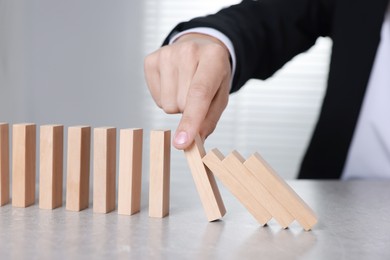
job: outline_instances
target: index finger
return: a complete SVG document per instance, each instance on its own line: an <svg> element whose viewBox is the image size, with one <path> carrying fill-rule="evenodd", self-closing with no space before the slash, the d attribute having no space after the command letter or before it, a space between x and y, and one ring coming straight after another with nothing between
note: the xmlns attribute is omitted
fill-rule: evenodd
<svg viewBox="0 0 390 260"><path fill-rule="evenodd" d="M199 133L200 127L208 112L212 101L223 81L229 74L230 66L228 70L222 61L216 62L212 60L209 60L210 55L205 59L201 59L196 70L187 94L185 108L174 138L174 146L179 149L185 149L192 143L196 135Z"/></svg>

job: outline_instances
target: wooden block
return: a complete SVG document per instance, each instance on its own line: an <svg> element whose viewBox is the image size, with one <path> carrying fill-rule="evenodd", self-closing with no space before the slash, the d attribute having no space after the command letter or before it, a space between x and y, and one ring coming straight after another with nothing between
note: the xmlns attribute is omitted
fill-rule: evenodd
<svg viewBox="0 0 390 260"><path fill-rule="evenodd" d="M265 225L272 217L271 215L256 199L240 182L239 177L240 179L239 172L236 176L229 171L223 166L222 161L224 158L223 154L217 149L214 149L209 152L203 157L203 161L206 165L211 171L236 198L240 201L255 218L261 225Z"/></svg>
<svg viewBox="0 0 390 260"><path fill-rule="evenodd" d="M143 129L122 129L120 132L119 171L118 196L118 214L131 215L140 211L141 195L142 169L142 158L143 136Z"/></svg>
<svg viewBox="0 0 390 260"><path fill-rule="evenodd" d="M246 168L243 164L245 160L237 151L234 151L226 157L223 161L223 165L232 173L240 179L241 184L247 188L249 192L253 195L283 228L287 228L289 224L294 221L293 217L273 196L253 174L253 173Z"/></svg>
<svg viewBox="0 0 390 260"><path fill-rule="evenodd" d="M13 129L12 146L13 150L12 157L12 205L16 207L26 207L35 203L36 166L36 124L14 124Z"/></svg>
<svg viewBox="0 0 390 260"><path fill-rule="evenodd" d="M285 180L278 175L257 152L246 160L244 164L256 177L263 185L267 190L271 192L274 197L279 201L282 206L284 206L306 231L310 230L317 222L317 218L315 214L312 210L299 196L285 181Z"/></svg>
<svg viewBox="0 0 390 260"><path fill-rule="evenodd" d="M206 167L203 163L202 158L206 155L202 140L198 134L195 139L194 143L190 147L184 151L190 169L200 198L207 217L208 221L213 221L221 218L225 215L226 211L224 204L222 199L216 182L214 177Z"/></svg>
<svg viewBox="0 0 390 260"><path fill-rule="evenodd" d="M94 157L93 163L94 167L93 190L93 211L96 213L107 213L115 210L116 182L116 128L109 127L94 128Z"/></svg>
<svg viewBox="0 0 390 260"><path fill-rule="evenodd" d="M64 129L63 125L45 125L40 127L40 174L39 197L39 207L43 209L53 209L62 206L63 196L62 198L63 190L63 139Z"/></svg>
<svg viewBox="0 0 390 260"><path fill-rule="evenodd" d="M0 206L2 206L8 203L9 201L9 166L9 125L6 123L0 123Z"/></svg>
<svg viewBox="0 0 390 260"><path fill-rule="evenodd" d="M150 169L149 192L149 217L155 217L162 218L169 214L170 179L170 144L171 134L170 130L152 130L150 136Z"/></svg>
<svg viewBox="0 0 390 260"><path fill-rule="evenodd" d="M90 163L90 155L91 133L91 127L87 126L76 126L68 128L68 139L67 162L67 179L66 202L66 210L79 211L89 207L89 185Z"/></svg>

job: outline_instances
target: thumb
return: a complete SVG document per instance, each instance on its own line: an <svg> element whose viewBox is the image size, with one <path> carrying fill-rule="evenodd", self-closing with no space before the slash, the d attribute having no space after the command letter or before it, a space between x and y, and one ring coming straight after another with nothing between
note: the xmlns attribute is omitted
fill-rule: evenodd
<svg viewBox="0 0 390 260"><path fill-rule="evenodd" d="M175 134L173 140L173 146L178 149L183 150L189 147L193 142L195 138L199 131L199 127L195 126L196 125L189 123L193 120L189 120L189 118L185 118L185 117L184 113L183 116L175 132Z"/></svg>

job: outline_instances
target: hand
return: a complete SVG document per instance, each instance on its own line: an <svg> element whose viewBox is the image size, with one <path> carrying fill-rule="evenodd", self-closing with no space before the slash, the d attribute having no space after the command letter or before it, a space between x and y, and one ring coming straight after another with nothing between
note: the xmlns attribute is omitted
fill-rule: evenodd
<svg viewBox="0 0 390 260"><path fill-rule="evenodd" d="M172 44L165 46L150 54L145 59L144 67L146 80L151 94L156 104L168 114L182 113L182 117L174 135L173 144L177 149L185 149L193 142L196 135L199 134L203 140L214 131L222 113L227 106L230 88L231 70L231 66L229 58L229 52L223 43L213 37L201 34L191 33L182 36Z"/></svg>

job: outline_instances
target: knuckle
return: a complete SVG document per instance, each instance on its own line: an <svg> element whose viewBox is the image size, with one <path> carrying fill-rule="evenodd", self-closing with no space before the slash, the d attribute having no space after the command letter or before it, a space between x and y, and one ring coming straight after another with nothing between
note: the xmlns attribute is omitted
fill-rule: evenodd
<svg viewBox="0 0 390 260"><path fill-rule="evenodd" d="M157 57L156 53L154 53L147 55L144 59L144 68L145 72L147 72L154 69L157 63L157 61L158 57Z"/></svg>
<svg viewBox="0 0 390 260"><path fill-rule="evenodd" d="M220 75L224 78L230 76L231 70L231 66L229 58L230 56L229 52L223 47L218 44L214 44L209 46L208 47L204 52L203 55L206 57L213 57L212 61L215 68L218 69Z"/></svg>
<svg viewBox="0 0 390 260"><path fill-rule="evenodd" d="M184 111L184 110L186 103L186 99L184 98L178 98L177 102L178 108L180 111Z"/></svg>
<svg viewBox="0 0 390 260"><path fill-rule="evenodd" d="M202 100L209 100L210 98L210 91L208 87L204 84L200 83L195 83L197 84L193 84L189 90L188 94L190 98L194 98Z"/></svg>
<svg viewBox="0 0 390 260"><path fill-rule="evenodd" d="M172 50L171 46L165 46L161 48L159 52L160 62L163 62L168 61L168 62L172 60Z"/></svg>
<svg viewBox="0 0 390 260"><path fill-rule="evenodd" d="M214 57L221 58L225 58L229 55L227 50L222 46L218 44L211 44L207 46L204 51L206 55L213 55Z"/></svg>
<svg viewBox="0 0 390 260"><path fill-rule="evenodd" d="M176 105L172 104L162 104L162 108L165 113L170 114L176 114L180 112L178 107Z"/></svg>
<svg viewBox="0 0 390 260"><path fill-rule="evenodd" d="M179 51L181 57L192 57L196 56L197 52L198 52L199 48L198 44L194 42L189 41L181 44L178 51Z"/></svg>
<svg viewBox="0 0 390 260"><path fill-rule="evenodd" d="M157 106L161 109L162 109L162 106L161 101L158 95L156 95L152 93L153 94L151 94L154 101Z"/></svg>
<svg viewBox="0 0 390 260"><path fill-rule="evenodd" d="M149 86L149 90L152 98L156 105L160 108L162 108L161 101L158 94L153 91L154 90L150 87Z"/></svg>

